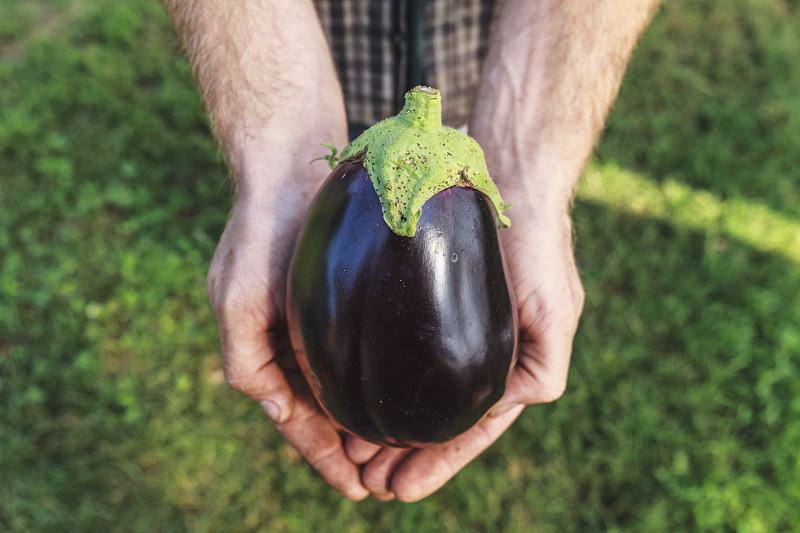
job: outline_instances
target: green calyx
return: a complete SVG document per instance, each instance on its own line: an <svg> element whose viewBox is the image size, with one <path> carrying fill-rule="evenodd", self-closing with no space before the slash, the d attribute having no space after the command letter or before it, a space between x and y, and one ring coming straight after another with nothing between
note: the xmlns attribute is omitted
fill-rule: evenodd
<svg viewBox="0 0 800 533"><path fill-rule="evenodd" d="M502 213L511 206L504 204L496 186L489 176L482 149L474 139L455 129L441 125L441 97L438 90L426 87L416 87L405 94L405 106L399 114L374 125L345 147L341 154L341 160L361 161L371 178L374 187L379 196L385 221L396 234L410 237L415 234L422 207L434 194L453 186L469 187L484 193L492 202L501 225L508 228L510 220Z"/></svg>

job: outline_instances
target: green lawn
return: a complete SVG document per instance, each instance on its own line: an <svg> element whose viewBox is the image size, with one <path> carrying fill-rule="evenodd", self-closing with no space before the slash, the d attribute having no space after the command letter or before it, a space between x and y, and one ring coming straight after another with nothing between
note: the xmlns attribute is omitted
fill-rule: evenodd
<svg viewBox="0 0 800 533"><path fill-rule="evenodd" d="M229 389L222 375L216 324L205 295L205 272L231 203L225 169L175 39L159 3L128 0L37 0L0 2L0 531L23 532L232 532L558 532L792 531L800 522L800 72L800 5L797 0L672 0L662 9L637 51L602 142L582 181L574 212L578 258L588 296L566 395L553 404L530 408L500 441L437 494L417 504L345 501L325 485L282 440L255 403Z"/></svg>

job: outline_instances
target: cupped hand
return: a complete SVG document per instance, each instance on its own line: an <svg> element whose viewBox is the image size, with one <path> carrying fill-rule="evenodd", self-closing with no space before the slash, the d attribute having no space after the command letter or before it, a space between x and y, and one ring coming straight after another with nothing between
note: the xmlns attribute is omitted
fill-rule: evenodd
<svg viewBox="0 0 800 533"><path fill-rule="evenodd" d="M493 443L512 424L527 404L554 401L564 392L573 340L583 303L583 292L575 264L571 239L571 223L566 209L557 216L542 216L524 220L515 217L512 227L500 232L510 278L517 298L520 329L519 355L505 394L494 408L477 425L451 441L423 449L405 449L379 446L354 437L344 438L314 400L299 369L289 339L286 321L286 276L291 255L305 212L328 170L324 163L307 164L308 158L301 158L290 178L272 188L281 194L263 195L240 189L236 202L209 269L208 292L218 319L226 378L232 387L258 401L286 439L333 488L349 499L360 500L370 494L380 500L416 501L432 494Z"/></svg>
<svg viewBox="0 0 800 533"><path fill-rule="evenodd" d="M500 231L510 277L517 299L520 329L518 361L511 374L506 392L490 413L471 429L451 441L422 449L406 449L382 447L354 437L349 438L346 445L347 456L355 463L363 465L362 481L375 498L383 500L417 501L435 492L464 467L492 444L519 416L525 405L553 401L562 395L566 386L572 346L584 300L584 293L575 264L571 236L571 223L566 210L553 216L527 220L515 220L510 229Z"/></svg>
<svg viewBox="0 0 800 533"><path fill-rule="evenodd" d="M258 401L284 437L332 487L348 498L358 500L370 494L361 481L359 465L346 456L340 434L320 409L310 393L297 365L289 340L285 314L286 275L295 240L307 208L315 192L329 171L325 162L307 163L312 158L303 156L287 175L287 179L271 187L272 193L267 195L239 189L233 211L221 238L209 269L208 290L211 303L218 320L226 379L233 388ZM276 170L277 166L265 169L265 174Z"/></svg>

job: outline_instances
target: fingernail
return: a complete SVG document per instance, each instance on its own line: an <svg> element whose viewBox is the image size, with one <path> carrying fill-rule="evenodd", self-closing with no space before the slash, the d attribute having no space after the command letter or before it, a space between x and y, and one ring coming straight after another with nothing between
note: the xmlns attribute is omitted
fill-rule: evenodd
<svg viewBox="0 0 800 533"><path fill-rule="evenodd" d="M497 405L490 411L489 416L491 418L495 418L500 416L506 413L514 408L519 406L521 404L513 403L506 403L508 404Z"/></svg>
<svg viewBox="0 0 800 533"><path fill-rule="evenodd" d="M277 423L281 423L281 410L277 404L269 400L265 400L260 402L261 406L273 422Z"/></svg>
<svg viewBox="0 0 800 533"><path fill-rule="evenodd" d="M382 502L387 502L391 501L395 499L395 495L391 492L386 492L388 493L373 493L372 496L375 499Z"/></svg>

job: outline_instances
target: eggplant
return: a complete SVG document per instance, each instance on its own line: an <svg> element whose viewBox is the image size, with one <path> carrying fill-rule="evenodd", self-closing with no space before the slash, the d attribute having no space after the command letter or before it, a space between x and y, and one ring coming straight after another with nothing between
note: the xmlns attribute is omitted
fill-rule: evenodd
<svg viewBox="0 0 800 533"><path fill-rule="evenodd" d="M387 145L385 133L359 144L358 139L344 150L341 160L313 199L293 255L288 275L287 310L291 342L310 389L324 410L346 431L375 443L420 447L452 439L477 423L502 396L517 354L517 313L498 237L498 226L507 225L497 207L506 208L495 189L488 188L494 199L472 185L487 183L468 175L460 159L455 185L447 181L431 188L422 202L411 193L404 207L387 201L385 188L412 188L402 178L377 170L368 152L389 153L397 168L405 167ZM418 126L401 122L402 129L411 129L414 142L423 147ZM431 153L414 151L411 157L432 161ZM434 89L420 88L426 101ZM442 127L436 116L430 130ZM456 149L448 142L444 151ZM407 115L421 112L413 108Z"/></svg>

